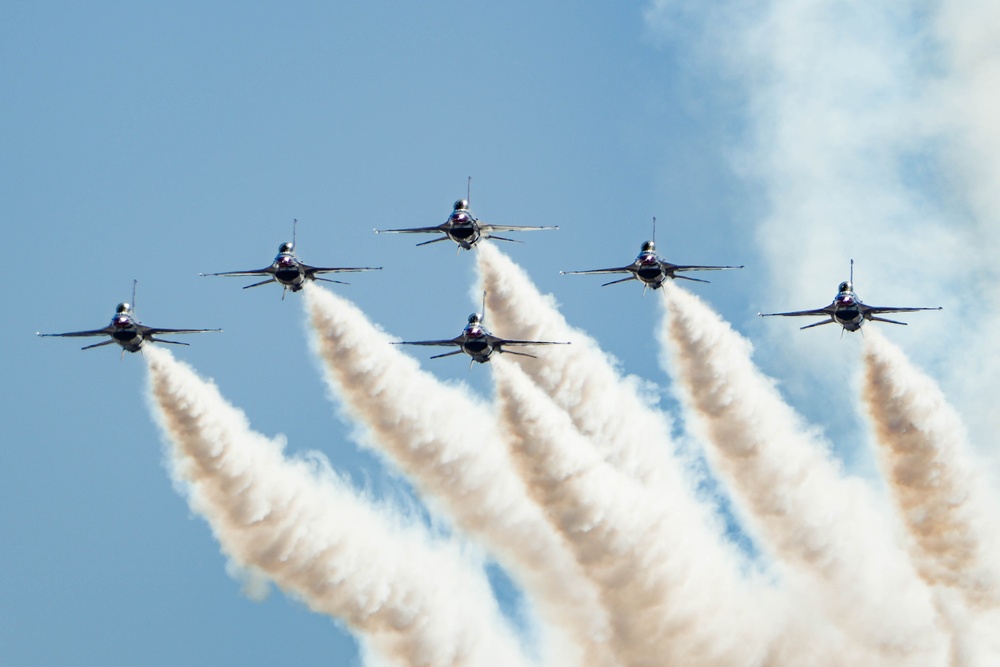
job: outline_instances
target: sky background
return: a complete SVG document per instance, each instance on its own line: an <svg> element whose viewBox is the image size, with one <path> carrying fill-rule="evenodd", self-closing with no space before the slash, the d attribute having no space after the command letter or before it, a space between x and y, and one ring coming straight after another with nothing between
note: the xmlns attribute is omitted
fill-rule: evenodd
<svg viewBox="0 0 1000 667"><path fill-rule="evenodd" d="M829 0L801 8L794 2L511 3L171 3L14 2L0 5L0 216L9 247L2 342L6 438L0 452L0 656L6 664L357 664L355 641L330 619L277 592L261 603L243 596L205 522L191 513L163 466L161 436L147 409L145 366L137 355L119 362L117 347L81 352L76 340L36 339L33 333L102 328L138 279L137 316L148 326L225 328L172 351L208 376L264 435L286 434L290 453L315 449L375 495L405 494L406 482L352 443L353 427L327 397L318 362L309 350L301 298L270 286L243 292L243 278L199 278L198 273L264 268L298 221L297 255L311 265L385 267L331 287L391 333L407 340L456 336L478 303L474 256L445 243L415 249L419 237L372 234L373 228L439 225L472 176L472 209L483 221L516 225L557 224L561 230L524 234L502 248L560 302L564 315L674 405L655 334L661 311L636 283L600 288L602 276L560 276L559 271L625 265L649 236L655 215L660 256L675 263L745 264L745 270L712 274L710 285L687 284L755 344L756 360L855 474L875 476L857 393L860 339L828 327L799 333L800 320L761 320L756 313L827 305L855 259L856 291L870 305L945 306L945 312L908 315L909 326L882 330L939 380L964 417L988 475L997 476L997 325L998 159L990 117L1000 57L984 35L998 16L921 3L860 8ZM446 358L424 364L437 375L489 396L489 369Z"/></svg>

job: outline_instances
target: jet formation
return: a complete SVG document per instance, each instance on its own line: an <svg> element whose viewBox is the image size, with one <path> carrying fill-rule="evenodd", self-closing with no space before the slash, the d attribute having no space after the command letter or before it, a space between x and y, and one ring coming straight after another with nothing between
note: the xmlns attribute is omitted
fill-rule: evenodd
<svg viewBox="0 0 1000 667"><path fill-rule="evenodd" d="M817 309L776 313L758 313L760 317L781 316L791 317L810 316L823 317L827 319L800 327L802 330L837 322L845 330L851 332L858 331L866 320L903 325L908 323L877 316L883 313L895 313L934 310L942 310L942 307L886 307L868 306L862 302L853 289L853 270L854 262L851 258L850 279L840 283L837 294L829 305Z"/></svg>
<svg viewBox="0 0 1000 667"><path fill-rule="evenodd" d="M206 276L266 277L261 281L246 285L245 289L276 283L282 286L282 300L288 291L299 292L308 281L321 281L342 284L349 283L324 277L319 274L375 271L383 267L319 267L306 264L294 255L297 222L293 220L293 242L282 243L271 264L261 269L199 274ZM682 272L740 269L744 266L674 264L657 256L655 243L656 221L653 217L653 239L643 243L639 254L631 264L612 268L559 272L563 274L630 274L625 277L606 282L604 286L636 280L643 284L643 294L649 288L658 289L670 278L706 283L710 281L681 274ZM109 340L83 347L84 350L116 343L125 351L138 352L146 341L182 345L188 344L157 337L162 334L183 334L222 331L219 329L177 329L144 326L135 317L134 310L136 285L133 281L132 303L120 302L109 325L100 329L59 333L38 333L39 337L74 337L109 336ZM483 239L516 240L494 234L500 232L558 229L558 226L519 226L486 224L475 217L470 210L471 177L467 186L467 198L455 202L452 213L444 223L434 227L376 230L376 233L440 233L444 236L416 244L420 246L451 239L460 249L471 250ZM878 307L865 305L853 290L853 258L849 280L841 283L836 296L830 305L812 310L772 313L758 313L761 317L780 316L817 316L825 319L800 328L805 329L838 322L845 331L858 331L866 320L904 325L907 323L880 317L879 314L941 309L941 307ZM484 325L484 313L472 313L460 335L448 339L417 341L401 341L393 344L448 347L454 346L459 349L429 357L435 359L464 353L471 358L470 364L488 362L494 354L506 353L534 358L532 354L504 348L540 345L562 345L568 342L505 339L494 335Z"/></svg>

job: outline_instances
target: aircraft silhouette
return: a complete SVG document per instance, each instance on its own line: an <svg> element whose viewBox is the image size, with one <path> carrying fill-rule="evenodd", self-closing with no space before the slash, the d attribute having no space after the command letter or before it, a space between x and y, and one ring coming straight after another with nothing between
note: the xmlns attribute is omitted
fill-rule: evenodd
<svg viewBox="0 0 1000 667"><path fill-rule="evenodd" d="M828 319L801 327L801 330L837 322L844 330L852 332L858 331L866 320L906 325L906 323L877 316L884 313L912 312L930 310L942 310L942 307L883 307L869 306L863 303L853 290L853 270L854 260L851 258L850 280L840 283L837 294L830 305L818 309L777 313L758 313L760 317L777 316L820 316Z"/></svg>
<svg viewBox="0 0 1000 667"><path fill-rule="evenodd" d="M186 343L168 340L156 337L160 334L183 334L207 332L221 332L223 329L177 329L145 326L136 319L134 313L137 281L133 281L132 303L124 302L118 305L109 325L101 329L61 333L36 333L42 337L73 337L110 336L110 340L80 348L85 350L116 343L122 347L122 359L125 351L138 352L145 342L154 342L179 345L190 345Z"/></svg>
<svg viewBox="0 0 1000 667"><path fill-rule="evenodd" d="M497 225L485 223L476 218L470 209L471 187L471 176L467 191L467 198L456 201L453 206L453 210L445 222L438 226L401 229L376 229L374 233L441 233L445 236L416 244L422 246L450 239L458 244L459 249L471 250L480 240L488 238L512 242L521 242L515 239L498 236L493 232L528 231L558 229L558 226L527 226Z"/></svg>
<svg viewBox="0 0 1000 667"><path fill-rule="evenodd" d="M474 313L469 316L467 324L460 335L454 338L448 339L420 341L404 341L392 343L400 345L439 346L459 346L457 350L433 356L429 359L436 359L465 353L471 357L470 368L473 362L484 363L489 361L493 353L506 353L514 355L535 358L536 355L504 349L505 346L551 345L570 344L565 342L560 342L504 339L494 335L484 327L484 313ZM485 312L485 293L484 291L483 306Z"/></svg>
<svg viewBox="0 0 1000 667"><path fill-rule="evenodd" d="M341 284L350 284L342 281L319 277L317 274L355 272L381 270L383 267L359 267L355 268L339 267L316 267L301 262L294 254L297 219L293 220L293 242L280 244L279 251L271 265L262 269L213 273L202 273L201 276L268 276L267 279L244 287L243 290L276 282L283 287L282 300L288 290L295 292L300 291L307 280L316 280Z"/></svg>
<svg viewBox="0 0 1000 667"><path fill-rule="evenodd" d="M627 277L605 283L601 286L606 286L633 280L640 280L643 284L643 294L647 288L659 289L667 279L682 279L706 283L710 281L677 274L677 272L690 271L740 269L744 266L679 265L664 261L655 253L655 238L656 218L653 217L653 239L643 243L639 254L631 264L625 266L602 269L575 271L560 271L562 275L579 274L602 274L625 273L632 274Z"/></svg>

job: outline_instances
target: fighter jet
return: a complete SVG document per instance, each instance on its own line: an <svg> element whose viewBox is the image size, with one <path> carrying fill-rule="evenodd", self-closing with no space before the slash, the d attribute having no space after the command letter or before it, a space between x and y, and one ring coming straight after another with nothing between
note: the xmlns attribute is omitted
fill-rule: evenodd
<svg viewBox="0 0 1000 667"><path fill-rule="evenodd" d="M333 267L315 267L302 263L294 254L297 219L293 221L293 242L287 242L280 245L279 252L275 257L271 265L262 269L252 270L215 273L202 273L201 276L267 276L268 279L243 287L247 289L273 283L278 283L283 287L282 300L288 290L295 292L300 291L307 280L315 280L343 284L350 284L341 281L318 277L317 274L326 273L338 273L380 270L383 267L359 267L355 268Z"/></svg>
<svg viewBox="0 0 1000 667"><path fill-rule="evenodd" d="M831 304L822 308L811 310L777 313L758 313L760 317L773 316L816 316L829 318L800 328L805 329L837 322L845 330L851 332L858 331L866 320L904 325L908 323L877 317L882 313L911 312L929 310L942 310L942 307L877 307L864 305L853 290L853 258L851 262L850 280L840 283L837 294Z"/></svg>
<svg viewBox="0 0 1000 667"><path fill-rule="evenodd" d="M456 355L463 353L467 354L471 357L470 368L473 362L485 363L489 361L493 353L506 353L514 355L535 358L536 355L504 349L504 346L513 346L569 344L565 342L559 342L503 339L494 335L484 327L484 313L474 313L469 316L467 324L460 335L451 339L420 341L408 341L396 342L392 344L405 345L438 346L459 346L457 350L433 356L429 359L434 359ZM485 292L484 294L483 310L485 311Z"/></svg>
<svg viewBox="0 0 1000 667"><path fill-rule="evenodd" d="M182 345L190 345L186 343L173 341L155 337L160 334L182 334L208 332L219 332L223 329L176 329L145 326L135 319L134 308L137 281L133 281L132 303L124 302L118 305L109 325L101 329L53 334L37 333L40 337L74 337L111 336L110 340L80 348L85 350L116 343L122 347L122 359L125 351L138 352L145 342L152 342Z"/></svg>
<svg viewBox="0 0 1000 667"><path fill-rule="evenodd" d="M632 263L625 266L612 268L578 271L561 271L560 274L597 274L630 273L627 277L605 283L601 286L606 286L633 280L640 280L643 284L643 295L647 288L657 289L661 287L666 279L682 279L706 283L710 281L677 274L677 272L690 271L743 269L742 265L734 266L679 265L664 261L655 253L655 228L656 220L654 216L653 221L653 234L654 240L647 241L642 244L640 253Z"/></svg>
<svg viewBox="0 0 1000 667"><path fill-rule="evenodd" d="M558 229L558 226L525 226L497 225L485 223L476 218L470 209L471 187L471 177L466 199L460 199L454 203L452 212L444 223L438 226L403 229L374 229L375 233L441 233L445 236L416 244L422 246L450 239L458 244L459 249L471 250L481 239L493 239L512 242L521 242L517 240L496 235L494 232L526 231Z"/></svg>

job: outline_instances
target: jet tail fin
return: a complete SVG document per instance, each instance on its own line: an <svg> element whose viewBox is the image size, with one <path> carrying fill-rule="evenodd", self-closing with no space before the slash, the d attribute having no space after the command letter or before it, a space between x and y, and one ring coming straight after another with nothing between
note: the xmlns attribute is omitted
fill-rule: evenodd
<svg viewBox="0 0 1000 667"><path fill-rule="evenodd" d="M187 346L191 345L188 343L175 341L171 341L163 339L150 337L147 340L151 342L170 344Z"/></svg>
<svg viewBox="0 0 1000 667"><path fill-rule="evenodd" d="M505 350L501 348L497 348L499 352L518 356L522 356L532 358L536 358L538 356L523 352L517 352L509 350Z"/></svg>
<svg viewBox="0 0 1000 667"><path fill-rule="evenodd" d="M86 346L81 348L81 350L86 350L111 344L115 342L113 338L99 343Z"/></svg>
<svg viewBox="0 0 1000 667"><path fill-rule="evenodd" d="M812 324L801 327L799 328L803 330L824 325L834 323L834 321L831 317L831 319L825 320Z"/></svg>
<svg viewBox="0 0 1000 667"><path fill-rule="evenodd" d="M417 247L423 246L442 241L449 240L449 238L446 234L445 236L416 244L416 248Z"/></svg>
<svg viewBox="0 0 1000 667"><path fill-rule="evenodd" d="M700 279L687 276L683 275L672 275L673 278L678 279L682 279L696 282L709 283L710 281L704 279Z"/></svg>
<svg viewBox="0 0 1000 667"><path fill-rule="evenodd" d="M486 235L482 238L485 238L499 240L503 241L519 243L523 243L523 241L515 239L504 237L492 235Z"/></svg>
<svg viewBox="0 0 1000 667"><path fill-rule="evenodd" d="M269 279L243 287L243 289L247 289L257 287L274 282L276 282L274 278L269 278Z"/></svg>
<svg viewBox="0 0 1000 667"><path fill-rule="evenodd" d="M457 355L463 353L463 349L459 349L454 351L437 355L431 357L428 359L436 359L451 356Z"/></svg>
<svg viewBox="0 0 1000 667"><path fill-rule="evenodd" d="M602 284L602 287L633 280L637 279L633 274L628 277L615 280Z"/></svg>

